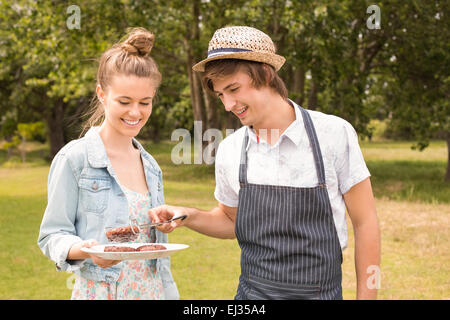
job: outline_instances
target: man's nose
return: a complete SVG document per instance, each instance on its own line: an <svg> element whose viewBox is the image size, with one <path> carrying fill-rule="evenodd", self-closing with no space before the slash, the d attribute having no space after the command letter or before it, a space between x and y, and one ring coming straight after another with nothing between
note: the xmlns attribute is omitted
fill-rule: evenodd
<svg viewBox="0 0 450 320"><path fill-rule="evenodd" d="M236 104L236 100L228 96L224 95L223 96L222 101L224 105L226 111L231 111L234 107Z"/></svg>

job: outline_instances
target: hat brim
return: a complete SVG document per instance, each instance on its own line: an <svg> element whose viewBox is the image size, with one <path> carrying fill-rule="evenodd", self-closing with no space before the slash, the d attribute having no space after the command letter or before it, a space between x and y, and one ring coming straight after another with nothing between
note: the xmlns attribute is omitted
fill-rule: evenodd
<svg viewBox="0 0 450 320"><path fill-rule="evenodd" d="M266 63L274 67L277 72L284 64L286 59L280 55L255 52L237 52L235 53L229 53L208 58L201 61L193 66L192 69L197 72L204 72L206 63L216 60L227 59L238 59L259 62Z"/></svg>

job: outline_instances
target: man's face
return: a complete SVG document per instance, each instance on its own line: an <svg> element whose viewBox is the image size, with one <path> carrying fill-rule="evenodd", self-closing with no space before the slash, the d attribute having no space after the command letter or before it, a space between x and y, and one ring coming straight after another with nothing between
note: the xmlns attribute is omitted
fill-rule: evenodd
<svg viewBox="0 0 450 320"><path fill-rule="evenodd" d="M258 88L253 87L251 78L244 72L239 71L234 74L213 80L213 87L216 94L221 100L225 107L226 111L232 112L234 114L238 117L243 125L252 126L250 125L257 126L262 122L267 115L264 112L267 100L268 88Z"/></svg>

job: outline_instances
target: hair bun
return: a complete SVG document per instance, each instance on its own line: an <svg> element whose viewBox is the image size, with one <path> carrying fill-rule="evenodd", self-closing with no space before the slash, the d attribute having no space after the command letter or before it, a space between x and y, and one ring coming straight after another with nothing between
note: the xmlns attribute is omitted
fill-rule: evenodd
<svg viewBox="0 0 450 320"><path fill-rule="evenodd" d="M128 34L127 39L121 44L121 48L131 54L142 56L147 56L151 52L154 42L154 38L155 38L154 34L147 30L143 28L133 28Z"/></svg>

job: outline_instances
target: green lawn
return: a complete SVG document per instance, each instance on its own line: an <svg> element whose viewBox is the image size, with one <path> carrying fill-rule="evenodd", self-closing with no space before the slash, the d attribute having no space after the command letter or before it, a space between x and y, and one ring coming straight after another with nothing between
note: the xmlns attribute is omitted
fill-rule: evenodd
<svg viewBox="0 0 450 320"><path fill-rule="evenodd" d="M449 247L450 185L442 183L446 165L446 145L438 140L423 152L410 150L410 143L362 143L362 147L372 178L383 238L382 279L379 297L383 299L450 299ZM17 162L17 158L7 162L5 153L0 152L0 224L2 228L0 235L0 299L70 299L71 291L66 284L70 281L70 274L56 271L53 263L43 256L36 244L40 222L46 205L46 185L49 166L40 159L42 152L35 150L29 154L29 163L24 165ZM182 228L169 235L170 242L189 244L190 248L175 254L172 259L172 271L183 299L233 299L236 290L240 268L239 261L239 248L236 241L213 239ZM192 206L205 209L212 208L216 203L213 196L214 188L214 166L196 165L173 165L170 159L172 143L166 142L159 144L147 144L148 149L160 163L163 171L166 202L170 204ZM353 254L353 234L349 223L349 248L344 251L343 277L344 299L353 299L355 294L355 280Z"/></svg>
<svg viewBox="0 0 450 320"><path fill-rule="evenodd" d="M361 144L362 150L368 167L372 175L372 182L375 195L378 198L384 198L396 200L403 200L415 202L419 201L429 203L450 203L450 183L443 184L447 163L447 147L445 141L433 141L428 148L423 151L411 150L412 142L374 142L370 143L366 142Z"/></svg>

